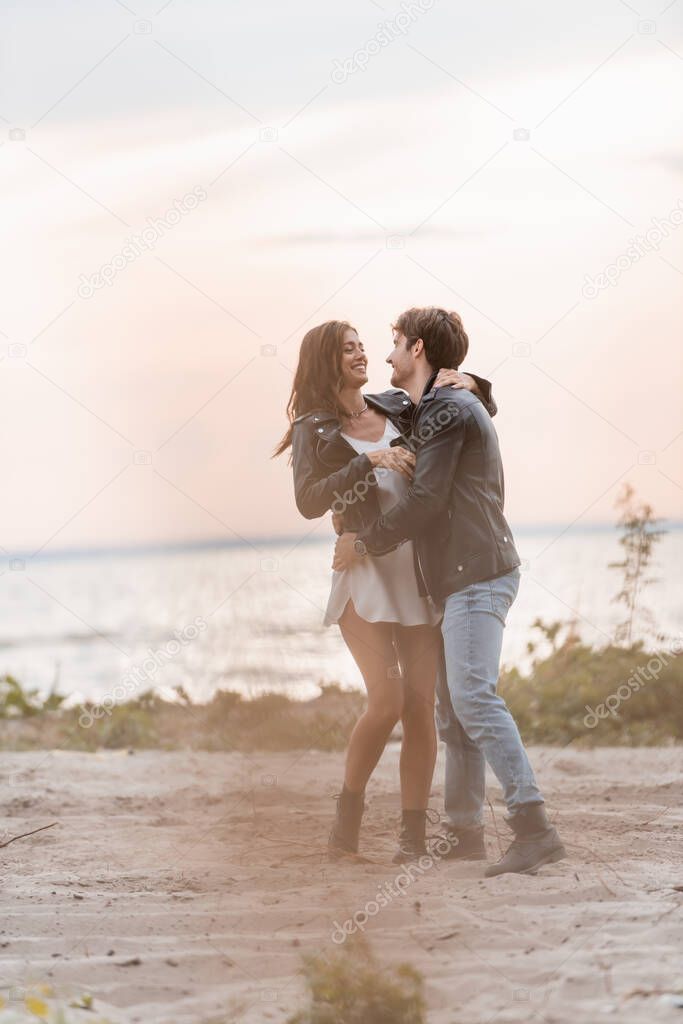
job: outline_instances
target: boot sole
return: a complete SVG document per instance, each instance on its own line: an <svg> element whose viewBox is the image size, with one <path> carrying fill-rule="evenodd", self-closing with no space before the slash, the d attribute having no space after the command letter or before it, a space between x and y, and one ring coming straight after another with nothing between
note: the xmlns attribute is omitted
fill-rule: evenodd
<svg viewBox="0 0 683 1024"><path fill-rule="evenodd" d="M412 863L415 863L425 856L431 857L431 854L427 851L423 852L425 853L415 854L416 853L401 855L397 853L391 858L391 863L395 865L400 865Z"/></svg>
<svg viewBox="0 0 683 1024"><path fill-rule="evenodd" d="M548 853L534 864L520 871L503 871L492 874L484 875L488 878L499 877L504 874L512 874L533 875L537 874L539 869L548 864L555 863L568 857L565 847L561 845Z"/></svg>
<svg viewBox="0 0 683 1024"><path fill-rule="evenodd" d="M565 847L561 846L544 857L533 866L523 871L517 873L524 874L536 874L539 868L548 864L555 863L568 857Z"/></svg>
<svg viewBox="0 0 683 1024"><path fill-rule="evenodd" d="M358 856L357 851L347 850L338 847L328 846L327 849L327 854L330 859L337 860L347 858L354 858Z"/></svg>
<svg viewBox="0 0 683 1024"><path fill-rule="evenodd" d="M349 851L332 847L327 847L326 851L328 860L334 862L340 862L344 861L348 863L367 864L376 863L369 858L357 852Z"/></svg>

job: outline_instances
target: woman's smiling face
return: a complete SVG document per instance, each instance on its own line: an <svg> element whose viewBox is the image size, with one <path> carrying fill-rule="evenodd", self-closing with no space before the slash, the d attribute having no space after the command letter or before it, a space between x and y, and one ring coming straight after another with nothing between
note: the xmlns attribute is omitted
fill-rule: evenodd
<svg viewBox="0 0 683 1024"><path fill-rule="evenodd" d="M345 332L342 345L342 386L346 388L359 388L366 384L368 379L367 372L367 358L363 345L354 329L349 328Z"/></svg>

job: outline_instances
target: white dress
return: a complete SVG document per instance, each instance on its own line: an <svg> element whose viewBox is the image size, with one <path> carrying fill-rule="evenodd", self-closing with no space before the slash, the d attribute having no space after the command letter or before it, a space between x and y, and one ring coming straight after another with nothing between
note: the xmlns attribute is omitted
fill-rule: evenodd
<svg viewBox="0 0 683 1024"><path fill-rule="evenodd" d="M413 541L406 541L393 551L381 556L367 555L357 561L347 570L333 573L332 587L324 621L326 626L338 622L350 599L361 618L369 622L388 622L406 626L435 625L441 620L441 613L432 600L419 594L413 557ZM375 470L377 481L377 495L381 511L384 515L402 498L408 487L407 479L399 472L380 468ZM387 448L392 440L400 433L388 418L383 438L376 442L362 440L343 434L347 442L360 454Z"/></svg>

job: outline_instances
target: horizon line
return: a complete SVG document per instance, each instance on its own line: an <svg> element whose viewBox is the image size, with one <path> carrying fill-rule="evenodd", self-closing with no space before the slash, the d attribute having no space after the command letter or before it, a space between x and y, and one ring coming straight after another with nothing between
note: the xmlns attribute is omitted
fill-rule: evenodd
<svg viewBox="0 0 683 1024"><path fill-rule="evenodd" d="M10 562L17 561L101 557L109 555L135 556L197 550L222 549L242 549L261 546L267 548L285 544L310 545L330 542L330 536L312 536L308 534L291 533L282 535L261 535L236 539L225 538L179 539L156 543L140 543L119 544L85 547L70 547L34 553L28 549L11 552L5 556ZM566 533L571 529L581 533L598 532L618 532L620 528L616 523L600 521L581 524L572 524L568 527L561 523L521 524L513 531L516 537L536 533L545 534L563 528ZM683 529L683 519L668 519L661 517L661 529L674 532Z"/></svg>

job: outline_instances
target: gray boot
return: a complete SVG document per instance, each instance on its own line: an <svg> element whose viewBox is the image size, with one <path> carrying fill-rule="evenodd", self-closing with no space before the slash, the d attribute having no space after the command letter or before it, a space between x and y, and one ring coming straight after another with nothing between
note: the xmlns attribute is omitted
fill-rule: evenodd
<svg viewBox="0 0 683 1024"><path fill-rule="evenodd" d="M334 857L349 853L354 854L358 852L359 835L364 806L364 793L351 792L345 785L337 798L336 817L328 841L328 850L330 855Z"/></svg>
<svg viewBox="0 0 683 1024"><path fill-rule="evenodd" d="M416 860L422 856L426 856L428 852L426 847L425 838L427 811L419 810L403 810L401 827L399 835L399 846L392 859L392 863L399 864Z"/></svg>
<svg viewBox="0 0 683 1024"><path fill-rule="evenodd" d="M467 828L458 828L449 824L437 839L438 846L434 847L438 850L441 844L448 844L447 852L439 854L440 859L448 861L455 860L486 860L486 851L484 839L484 826L474 826Z"/></svg>
<svg viewBox="0 0 683 1024"><path fill-rule="evenodd" d="M535 873L541 866L561 860L567 856L566 851L555 828L549 823L543 802L523 805L508 822L515 834L515 838L503 857L485 871L485 877L491 877L505 873Z"/></svg>

